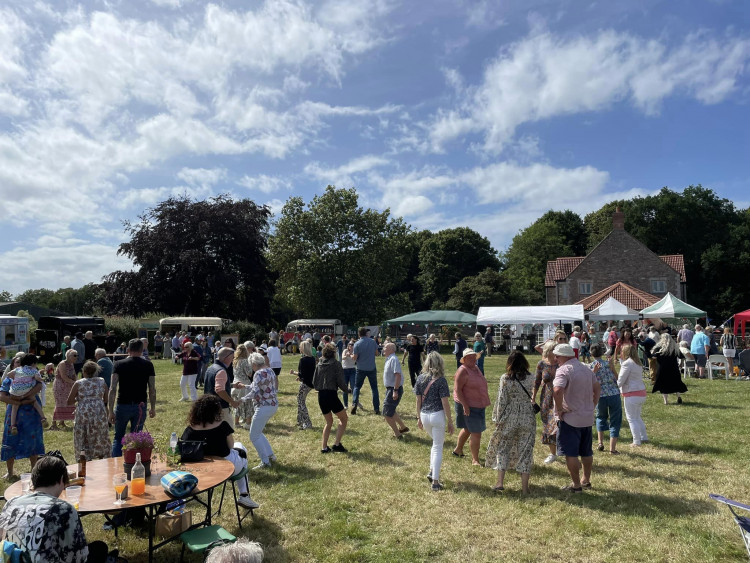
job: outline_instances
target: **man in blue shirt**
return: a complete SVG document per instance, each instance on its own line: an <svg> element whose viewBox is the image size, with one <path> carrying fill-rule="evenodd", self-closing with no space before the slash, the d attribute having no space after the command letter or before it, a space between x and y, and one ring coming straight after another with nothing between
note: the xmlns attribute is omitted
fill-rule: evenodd
<svg viewBox="0 0 750 563"><path fill-rule="evenodd" d="M705 369L707 358L710 352L710 341L708 336L704 333L703 329L700 325L696 325L695 330L695 334L690 345L690 350L694 357L698 371L698 378L705 378Z"/></svg>
<svg viewBox="0 0 750 563"><path fill-rule="evenodd" d="M356 414L359 403L359 396L366 377L369 381L372 392L373 407L376 415L380 415L379 404L379 395L376 370L375 357L377 350L377 343L367 335L368 331L367 327L360 327L358 332L359 334L359 340L355 343L353 351L356 364L356 378L352 396L353 406L350 414Z"/></svg>

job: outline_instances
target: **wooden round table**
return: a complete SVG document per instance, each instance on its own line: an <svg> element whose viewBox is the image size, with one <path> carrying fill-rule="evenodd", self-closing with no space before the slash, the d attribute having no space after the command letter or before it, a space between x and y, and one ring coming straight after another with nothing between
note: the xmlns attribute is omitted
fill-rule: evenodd
<svg viewBox="0 0 750 563"><path fill-rule="evenodd" d="M151 475L146 478L145 494L136 496L128 493L125 505L115 506L116 495L113 484L113 476L124 471L122 457L102 459L87 462L87 474L85 484L81 489L78 513L82 515L97 513L110 513L129 508L146 507L149 520L149 561L152 560L153 550L175 539L171 538L154 546L153 542L156 510L162 504L177 500L165 492L160 482L162 476L176 469L188 471L198 478L198 485L184 500L189 500L204 492L208 494L207 502L199 501L206 506L206 518L200 523L192 526L211 525L213 488L223 483L234 474L234 464L222 458L208 457L199 462L182 464L170 467L162 456L153 455L151 465ZM22 483L18 481L7 488L4 494L6 500L10 500L22 494ZM77 464L67 466L70 473L77 471ZM59 498L66 500L65 491Z"/></svg>

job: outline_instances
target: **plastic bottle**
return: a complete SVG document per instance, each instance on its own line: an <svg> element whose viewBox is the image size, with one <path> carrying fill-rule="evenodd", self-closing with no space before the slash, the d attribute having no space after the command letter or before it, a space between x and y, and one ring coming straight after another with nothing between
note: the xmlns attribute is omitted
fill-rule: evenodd
<svg viewBox="0 0 750 563"><path fill-rule="evenodd" d="M85 451L81 450L78 462L78 466L77 475L80 479L82 477L85 478L86 476L86 458Z"/></svg>
<svg viewBox="0 0 750 563"><path fill-rule="evenodd" d="M131 480L130 493L134 495L141 495L145 493L145 468L141 461L141 454L136 452L136 462L131 471Z"/></svg>

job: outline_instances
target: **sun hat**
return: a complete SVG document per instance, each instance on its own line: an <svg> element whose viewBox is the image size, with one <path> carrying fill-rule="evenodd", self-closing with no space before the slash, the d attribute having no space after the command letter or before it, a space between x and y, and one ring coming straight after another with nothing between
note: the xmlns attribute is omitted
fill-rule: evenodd
<svg viewBox="0 0 750 563"><path fill-rule="evenodd" d="M574 349L568 344L559 344L553 349L553 354L557 356L568 357L574 357L575 355Z"/></svg>
<svg viewBox="0 0 750 563"><path fill-rule="evenodd" d="M464 361L464 357L465 358L470 355L477 355L477 351L476 353L472 348L465 348L462 354L462 357L460 361L463 365Z"/></svg>

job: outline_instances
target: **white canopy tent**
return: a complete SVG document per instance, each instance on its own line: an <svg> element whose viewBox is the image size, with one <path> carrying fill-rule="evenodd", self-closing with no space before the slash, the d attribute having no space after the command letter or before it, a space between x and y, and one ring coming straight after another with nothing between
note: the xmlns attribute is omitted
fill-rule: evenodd
<svg viewBox="0 0 750 563"><path fill-rule="evenodd" d="M635 320L639 319L639 312L628 307L613 297L610 297L598 307L589 312L588 316L589 320L595 321L612 320Z"/></svg>
<svg viewBox="0 0 750 563"><path fill-rule="evenodd" d="M480 307L478 312L476 321L478 325L518 324L535 324L582 321L584 317L584 309L582 305L565 305L563 306L530 306L508 307Z"/></svg>

